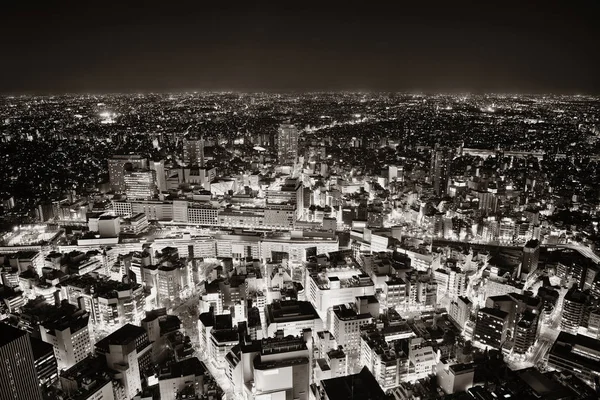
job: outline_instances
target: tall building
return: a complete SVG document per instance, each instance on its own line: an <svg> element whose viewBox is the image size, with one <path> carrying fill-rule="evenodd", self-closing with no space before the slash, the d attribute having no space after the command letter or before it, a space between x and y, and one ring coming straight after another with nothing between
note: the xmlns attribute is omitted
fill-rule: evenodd
<svg viewBox="0 0 600 400"><path fill-rule="evenodd" d="M579 327L583 325L585 312L588 302L588 296L586 293L579 290L574 285L567 293L564 298L563 303L562 317L560 323L560 330L566 332L573 334L577 334Z"/></svg>
<svg viewBox="0 0 600 400"><path fill-rule="evenodd" d="M470 317L472 306L472 302L468 298L463 296L459 296L456 300L451 302L449 309L449 317L460 329L464 329Z"/></svg>
<svg viewBox="0 0 600 400"><path fill-rule="evenodd" d="M23 399L32 400L42 399L42 396L35 367L31 342L28 333L0 322L0 400L19 400Z"/></svg>
<svg viewBox="0 0 600 400"><path fill-rule="evenodd" d="M342 304L333 307L333 334L339 346L343 346L347 353L358 353L360 348L360 326L372 323L373 319L370 313L359 314L354 309Z"/></svg>
<svg viewBox="0 0 600 400"><path fill-rule="evenodd" d="M540 252L540 242L537 240L529 240L525 245L523 249L523 256L521 266L521 275L526 275L528 276L532 273L537 269L539 260Z"/></svg>
<svg viewBox="0 0 600 400"><path fill-rule="evenodd" d="M125 184L124 175L126 170L135 169L147 169L148 167L147 159L146 159L139 155L114 155L112 158L108 159L109 182L111 190L118 192L125 192Z"/></svg>
<svg viewBox="0 0 600 400"><path fill-rule="evenodd" d="M538 333L539 314L531 310L527 310L520 319L515 328L514 342L513 351L518 354L525 354L535 343Z"/></svg>
<svg viewBox="0 0 600 400"><path fill-rule="evenodd" d="M129 199L151 199L157 194L156 175L156 171L152 170L133 169L125 171L123 177L125 189L125 193Z"/></svg>
<svg viewBox="0 0 600 400"><path fill-rule="evenodd" d="M46 343L53 345L55 355L59 370L67 369L79 362L92 352L89 328L89 313L80 311L72 315L64 316L58 319L46 322L39 327L41 338Z"/></svg>
<svg viewBox="0 0 600 400"><path fill-rule="evenodd" d="M60 379L60 385L63 392L68 396L67 399L88 400L120 400L124 397L115 397L115 393L119 394L119 388L117 385L113 391L113 382L110 375L107 372L105 360L103 356L89 356L69 369L61 372Z"/></svg>
<svg viewBox="0 0 600 400"><path fill-rule="evenodd" d="M205 143L203 137L197 138L185 137L183 143L183 160L184 164L188 165L192 165L199 166L203 168L205 165L204 153L204 149Z"/></svg>
<svg viewBox="0 0 600 400"><path fill-rule="evenodd" d="M473 338L477 342L484 346L488 346L496 349L500 349L506 340L506 336L508 328L508 313L501 310L487 307L479 310Z"/></svg>
<svg viewBox="0 0 600 400"><path fill-rule="evenodd" d="M156 185L159 192L165 191L167 190L166 181L166 177L164 159L159 161L150 161L150 169L154 171L155 173Z"/></svg>
<svg viewBox="0 0 600 400"><path fill-rule="evenodd" d="M430 170L432 185L433 183L434 193L438 196L445 196L447 193L450 175L450 167L453 157L453 149L442 147L436 146L432 153L431 166Z"/></svg>
<svg viewBox="0 0 600 400"><path fill-rule="evenodd" d="M58 380L58 367L54 352L53 346L39 339L31 337L31 342L34 359L34 364L39 382L39 385L42 390L48 389L52 384Z"/></svg>
<svg viewBox="0 0 600 400"><path fill-rule="evenodd" d="M104 356L109 369L113 370L116 378L120 384L118 391L120 395L117 397L130 399L142 390L141 374L151 363L151 351L152 347L147 333L143 327L127 324L122 327L105 338L95 344L96 354Z"/></svg>
<svg viewBox="0 0 600 400"><path fill-rule="evenodd" d="M298 147L299 131L293 124L283 124L279 127L277 139L277 151L279 164L284 165L292 165L297 161L298 153Z"/></svg>

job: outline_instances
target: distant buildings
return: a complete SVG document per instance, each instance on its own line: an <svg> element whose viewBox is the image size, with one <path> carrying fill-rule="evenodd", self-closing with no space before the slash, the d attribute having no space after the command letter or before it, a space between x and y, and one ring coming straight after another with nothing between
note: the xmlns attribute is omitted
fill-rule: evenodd
<svg viewBox="0 0 600 400"><path fill-rule="evenodd" d="M278 130L277 141L277 147L278 163L282 165L292 165L296 163L298 155L298 147L299 131L294 125L288 124L281 124Z"/></svg>
<svg viewBox="0 0 600 400"><path fill-rule="evenodd" d="M431 180L433 184L434 192L437 196L444 197L447 193L449 183L451 162L453 158L453 150L448 148L438 147L437 144L432 153L430 172L431 174Z"/></svg>
<svg viewBox="0 0 600 400"><path fill-rule="evenodd" d="M186 137L183 141L183 160L184 164L189 165L193 165L198 166L204 168L205 164L204 154L204 150L205 142L203 138L198 138Z"/></svg>

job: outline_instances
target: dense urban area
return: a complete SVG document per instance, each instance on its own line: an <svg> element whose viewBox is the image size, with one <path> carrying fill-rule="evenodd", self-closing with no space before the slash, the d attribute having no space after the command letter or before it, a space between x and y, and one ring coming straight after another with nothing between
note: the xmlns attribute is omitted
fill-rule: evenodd
<svg viewBox="0 0 600 400"><path fill-rule="evenodd" d="M214 400L310 400L515 399L582 400L600 397L600 229L600 98L588 96L444 95L381 93L184 93L176 94L24 96L0 98L0 399L125 400L191 399Z"/></svg>

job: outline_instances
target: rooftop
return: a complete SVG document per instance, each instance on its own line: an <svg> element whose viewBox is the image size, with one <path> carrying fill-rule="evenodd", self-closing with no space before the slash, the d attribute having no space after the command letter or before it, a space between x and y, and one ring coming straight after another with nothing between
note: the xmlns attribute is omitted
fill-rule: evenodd
<svg viewBox="0 0 600 400"><path fill-rule="evenodd" d="M349 399L356 400L382 400L387 398L384 392L366 365L359 373L347 376L324 380L321 383L323 390L327 393L327 397L331 400L345 400Z"/></svg>

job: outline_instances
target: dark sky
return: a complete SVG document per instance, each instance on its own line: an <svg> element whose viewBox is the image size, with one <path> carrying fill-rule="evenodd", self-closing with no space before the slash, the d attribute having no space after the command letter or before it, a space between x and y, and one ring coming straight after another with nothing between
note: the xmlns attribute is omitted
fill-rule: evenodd
<svg viewBox="0 0 600 400"><path fill-rule="evenodd" d="M43 1L41 6L25 0L6 0L0 12L0 93L117 92L142 91L201 90L281 91L285 90L466 91L600 93L600 0L562 1L418 1L414 0L309 2L282 0L278 3L199 0L193 3L174 0L134 2L104 0L73 2Z"/></svg>

